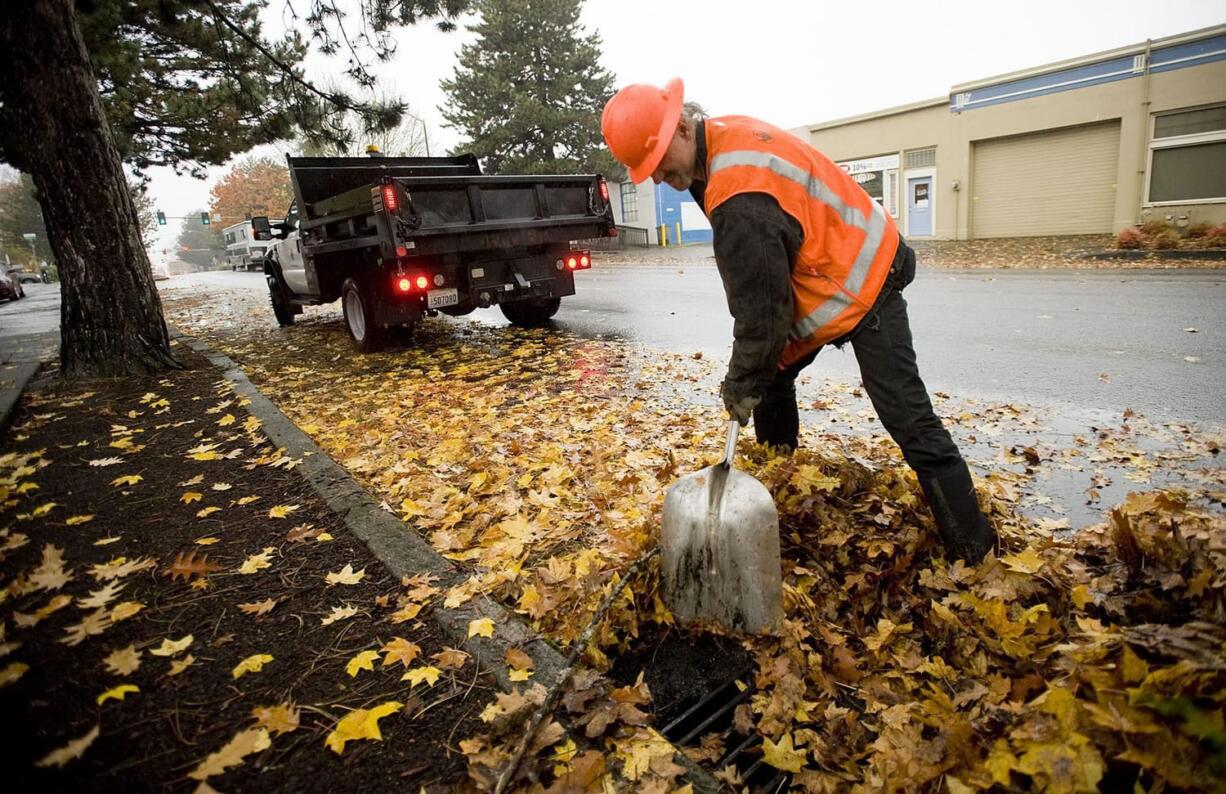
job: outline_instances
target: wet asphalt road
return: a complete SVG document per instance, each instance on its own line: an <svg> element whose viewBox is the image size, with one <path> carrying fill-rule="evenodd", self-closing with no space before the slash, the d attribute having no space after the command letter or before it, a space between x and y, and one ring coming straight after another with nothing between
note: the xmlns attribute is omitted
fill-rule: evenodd
<svg viewBox="0 0 1226 794"><path fill-rule="evenodd" d="M1226 271L1122 271L922 270L906 291L920 368L930 391L942 391L965 398L1044 405L1079 416L1118 416L1127 407L1155 419L1193 421L1207 427L1226 423ZM577 274L577 294L564 300L556 321L560 327L587 336L618 339L650 349L689 354L700 352L709 360L723 362L730 351L731 321L715 265L701 260L674 265L619 265ZM261 274L218 272L175 277L162 285L265 289ZM859 370L850 348L825 350L805 374L856 381ZM500 325L506 322L497 310L480 310L466 320Z"/></svg>

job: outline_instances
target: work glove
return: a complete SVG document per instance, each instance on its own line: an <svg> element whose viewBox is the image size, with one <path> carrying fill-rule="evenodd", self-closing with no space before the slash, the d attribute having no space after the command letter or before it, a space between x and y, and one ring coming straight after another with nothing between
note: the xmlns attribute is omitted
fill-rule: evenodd
<svg viewBox="0 0 1226 794"><path fill-rule="evenodd" d="M752 395L733 398L725 393L725 405L730 417L735 420L743 427L749 423L753 410L761 401L761 397Z"/></svg>

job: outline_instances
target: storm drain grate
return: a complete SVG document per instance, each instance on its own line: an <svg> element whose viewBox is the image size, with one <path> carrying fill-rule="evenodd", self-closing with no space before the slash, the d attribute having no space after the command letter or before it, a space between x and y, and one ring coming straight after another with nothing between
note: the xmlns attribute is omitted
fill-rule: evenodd
<svg viewBox="0 0 1226 794"><path fill-rule="evenodd" d="M717 733L726 752L713 766L715 772L732 765L736 768L744 784L750 791L771 794L786 791L790 782L790 775L765 764L760 752L762 738L756 731L743 739L733 726L734 712L739 705L749 700L755 690L752 685L738 686L737 681L749 678L755 668L749 665L723 683L688 703L674 703L662 710L666 713L682 710L661 729L661 733L675 745L682 748L696 745L706 734ZM736 743L729 749L729 742Z"/></svg>

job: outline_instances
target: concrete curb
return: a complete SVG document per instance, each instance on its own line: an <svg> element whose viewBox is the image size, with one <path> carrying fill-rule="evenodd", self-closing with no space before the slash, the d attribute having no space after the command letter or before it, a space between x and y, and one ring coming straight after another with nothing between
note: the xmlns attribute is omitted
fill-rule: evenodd
<svg viewBox="0 0 1226 794"><path fill-rule="evenodd" d="M30 361L28 362L15 362L11 367L0 371L0 431L7 429L17 402L31 379L38 372L42 362Z"/></svg>
<svg viewBox="0 0 1226 794"><path fill-rule="evenodd" d="M421 573L435 573L443 586L458 584L467 578L463 571L432 548L416 531L378 506L344 468L334 461L252 384L240 367L226 356L189 335L178 334L174 337L209 360L234 386L235 392L251 401L246 409L260 421L264 433L290 456L303 459L298 469L307 481L347 526L395 576L403 577ZM451 645L465 649L483 667L493 672L503 690L511 690L503 657L508 648L519 647L529 654L536 665L533 679L549 686L565 671L565 658L550 643L536 635L516 613L482 595L454 609L430 609L429 617L441 628ZM721 791L721 785L678 750L677 755L688 770L687 778L697 792ZM469 621L489 617L495 625L493 638L466 637Z"/></svg>

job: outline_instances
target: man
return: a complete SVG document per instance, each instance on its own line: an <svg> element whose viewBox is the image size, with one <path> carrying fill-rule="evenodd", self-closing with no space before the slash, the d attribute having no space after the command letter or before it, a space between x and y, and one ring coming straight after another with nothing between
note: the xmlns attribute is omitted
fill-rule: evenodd
<svg viewBox="0 0 1226 794"><path fill-rule="evenodd" d="M690 192L711 221L717 263L734 323L734 347L721 394L731 416L745 426L752 415L759 442L790 448L798 446L799 423L794 380L825 345L852 344L866 390L880 418L915 472L932 508L947 555L975 564L996 544L996 533L979 509L968 467L934 410L918 371L902 289L915 277L915 258L887 212L835 163L788 132L751 118L736 115L703 120L684 110L683 83L675 78L663 88L642 84L627 86L608 102L602 115L602 130L609 148L636 184L649 178Z"/></svg>

